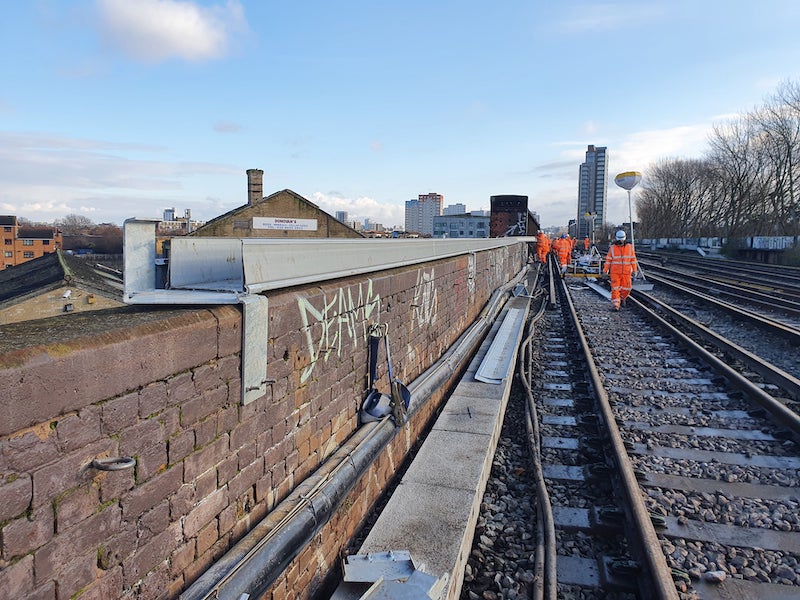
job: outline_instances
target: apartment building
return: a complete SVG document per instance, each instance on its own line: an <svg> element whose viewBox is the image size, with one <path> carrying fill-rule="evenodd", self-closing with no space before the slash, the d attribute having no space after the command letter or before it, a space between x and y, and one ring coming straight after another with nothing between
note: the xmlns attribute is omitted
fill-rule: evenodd
<svg viewBox="0 0 800 600"><path fill-rule="evenodd" d="M20 225L16 216L5 215L0 217L0 234L2 238L3 260L1 264L3 269L19 265L39 257L55 252L63 247L63 237L61 231L53 227Z"/></svg>

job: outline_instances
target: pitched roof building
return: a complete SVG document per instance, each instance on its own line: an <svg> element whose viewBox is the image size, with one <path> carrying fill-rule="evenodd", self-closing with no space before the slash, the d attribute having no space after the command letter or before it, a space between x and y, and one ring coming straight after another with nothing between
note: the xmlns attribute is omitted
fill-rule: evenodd
<svg viewBox="0 0 800 600"><path fill-rule="evenodd" d="M81 258L64 254L60 250L29 261L14 268L0 271L0 325L67 314L122 306L122 273L95 263L89 257Z"/></svg>
<svg viewBox="0 0 800 600"><path fill-rule="evenodd" d="M248 203L209 221L190 234L194 236L278 238L284 239L307 238L364 238L362 234L324 211L308 200L289 189L282 190L266 197L263 196L263 171L258 169L248 169L247 173L248 179Z"/></svg>

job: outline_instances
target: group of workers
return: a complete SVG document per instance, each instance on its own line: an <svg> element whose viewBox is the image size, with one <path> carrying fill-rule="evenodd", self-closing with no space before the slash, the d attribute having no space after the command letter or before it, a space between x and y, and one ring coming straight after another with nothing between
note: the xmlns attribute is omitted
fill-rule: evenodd
<svg viewBox="0 0 800 600"><path fill-rule="evenodd" d="M619 311L621 306L632 290L632 279L639 269L633 244L628 241L625 231L618 229L606 256L603 271L610 278L612 310ZM544 232L540 231L537 236L537 255L540 262L546 262L548 254L552 251L558 258L563 279L576 247L578 241L566 234L551 240ZM583 242L584 252L590 252L591 244L588 235Z"/></svg>

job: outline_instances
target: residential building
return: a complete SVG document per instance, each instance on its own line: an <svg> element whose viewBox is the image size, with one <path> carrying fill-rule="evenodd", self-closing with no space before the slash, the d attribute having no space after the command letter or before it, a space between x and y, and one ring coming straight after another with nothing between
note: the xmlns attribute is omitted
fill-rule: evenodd
<svg viewBox="0 0 800 600"><path fill-rule="evenodd" d="M489 224L490 218L488 214L476 214L476 212L486 212L484 211L478 211L470 213L452 214L433 217L433 238L489 238Z"/></svg>
<svg viewBox="0 0 800 600"><path fill-rule="evenodd" d="M594 229L603 225L606 221L608 168L607 159L607 148L589 145L585 157L585 162L580 165L579 172L579 183L576 227L578 240L587 236L591 237Z"/></svg>
<svg viewBox="0 0 800 600"><path fill-rule="evenodd" d="M458 204L450 205L444 207L442 214L445 215L458 215L467 214L466 206L461 203L456 203Z"/></svg>
<svg viewBox="0 0 800 600"><path fill-rule="evenodd" d="M191 209L185 209L183 218L176 216L176 208L169 208L164 210L163 215L163 220L158 225L158 231L159 235L184 235L190 233L205 223L191 219Z"/></svg>
<svg viewBox="0 0 800 600"><path fill-rule="evenodd" d="M34 226L20 225L16 216L6 215L0 217L0 234L2 241L3 258L0 268L4 269L22 264L26 262L57 251L63 247L63 239L62 232L57 228L46 226Z"/></svg>
<svg viewBox="0 0 800 600"><path fill-rule="evenodd" d="M443 195L437 193L419 194L418 200L410 200L405 202L405 228L406 232L429 236L433 236L433 218L442 214Z"/></svg>
<svg viewBox="0 0 800 600"><path fill-rule="evenodd" d="M362 234L324 211L308 200L288 188L266 197L263 196L263 170L250 168L247 172L248 182L248 203L211 220L190 234L196 236L275 238L285 239L308 238L364 238Z"/></svg>

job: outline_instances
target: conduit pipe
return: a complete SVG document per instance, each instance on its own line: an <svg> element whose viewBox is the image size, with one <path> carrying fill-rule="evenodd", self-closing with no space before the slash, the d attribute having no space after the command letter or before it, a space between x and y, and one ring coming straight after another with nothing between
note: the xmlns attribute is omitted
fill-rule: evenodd
<svg viewBox="0 0 800 600"><path fill-rule="evenodd" d="M290 496L280 504L181 595L182 600L238 600L244 593L254 597L261 596L333 515L340 504L399 430L390 419L385 419L361 427L320 469L298 486ZM408 413L410 418L469 360L504 304L507 292L515 287L528 271L526 266L509 282L495 291L474 323L435 364L408 386L412 393L412 402Z"/></svg>

